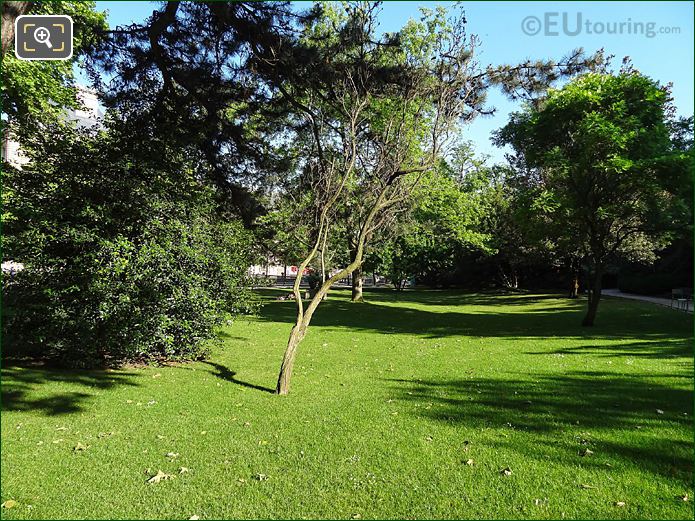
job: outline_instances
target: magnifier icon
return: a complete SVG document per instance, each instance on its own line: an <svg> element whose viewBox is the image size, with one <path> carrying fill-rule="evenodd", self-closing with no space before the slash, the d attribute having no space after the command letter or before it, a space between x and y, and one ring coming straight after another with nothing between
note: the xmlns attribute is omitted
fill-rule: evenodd
<svg viewBox="0 0 695 521"><path fill-rule="evenodd" d="M52 44L50 42L50 31L44 27L38 27L34 32L34 37L37 42L41 43L46 45L49 49L52 48Z"/></svg>

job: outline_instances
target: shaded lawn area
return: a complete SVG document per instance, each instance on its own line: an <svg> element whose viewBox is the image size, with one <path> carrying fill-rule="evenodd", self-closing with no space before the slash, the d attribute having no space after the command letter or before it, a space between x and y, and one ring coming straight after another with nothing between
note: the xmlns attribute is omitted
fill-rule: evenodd
<svg viewBox="0 0 695 521"><path fill-rule="evenodd" d="M175 366L70 372L5 366L2 371L2 500L15 499L19 505L2 513L4 518L253 518L693 518L693 362L690 315L646 303L606 298L600 306L596 328L580 328L585 302L544 295L468 295L450 291L366 291L367 304L350 304L347 291L336 291L320 308L299 353L289 397L271 395L293 315L294 303L271 300L282 291L265 290L268 302L256 318L242 320L220 332L224 345L208 361ZM160 469L176 478L149 485L144 481ZM88 448L74 452L78 442Z"/></svg>

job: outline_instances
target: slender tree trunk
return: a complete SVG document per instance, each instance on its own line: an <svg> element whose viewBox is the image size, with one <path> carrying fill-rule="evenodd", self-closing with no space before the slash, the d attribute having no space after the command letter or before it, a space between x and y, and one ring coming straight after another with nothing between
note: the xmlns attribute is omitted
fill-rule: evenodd
<svg viewBox="0 0 695 521"><path fill-rule="evenodd" d="M295 281L293 288L297 306L297 317L295 325L292 329L281 367L276 388L276 393L282 395L288 394L293 366L297 350L307 331L312 318L315 311L334 283L345 278L361 267L364 253L365 243L372 230L370 228L378 211L382 209L387 190L392 181L390 181L385 189L379 194L362 225L356 244L356 248L349 264L328 278L320 287L305 310L299 292L299 282ZM326 215L330 206L328 204L321 215L318 237L311 251L298 268L301 274L318 252L321 245L321 239L327 236L329 229L326 223ZM333 197L337 197L338 192Z"/></svg>
<svg viewBox="0 0 695 521"><path fill-rule="evenodd" d="M578 298L579 294L578 292L579 290L579 275L575 270L572 280L570 290L569 298L573 298L574 299Z"/></svg>
<svg viewBox="0 0 695 521"><path fill-rule="evenodd" d="M351 302L363 302L363 275L361 266L359 263L352 273L351 278L352 293L351 298ZM358 255L357 246L352 244L350 252L350 258L351 264L356 262Z"/></svg>
<svg viewBox="0 0 695 521"><path fill-rule="evenodd" d="M598 307L601 296L602 287L601 283L602 271L602 267L597 267L595 271L592 279L590 279L591 284L589 294L587 313L582 322L582 326L588 327L593 326L597 312Z"/></svg>
<svg viewBox="0 0 695 521"><path fill-rule="evenodd" d="M352 302L363 302L363 277L361 268L357 268L353 273L352 278L352 296L351 298Z"/></svg>
<svg viewBox="0 0 695 521"><path fill-rule="evenodd" d="M291 332L283 359L277 384L276 393L282 395L286 395L289 391L290 382L292 373L293 366L299 344L304 337L306 331L306 327L301 320L300 324L294 326Z"/></svg>

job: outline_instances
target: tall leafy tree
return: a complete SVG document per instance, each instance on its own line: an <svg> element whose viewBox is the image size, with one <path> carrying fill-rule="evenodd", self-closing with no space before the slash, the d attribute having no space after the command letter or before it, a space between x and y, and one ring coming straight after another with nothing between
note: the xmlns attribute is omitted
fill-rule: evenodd
<svg viewBox="0 0 695 521"><path fill-rule="evenodd" d="M271 102L272 94L257 73L271 54L288 45L294 37L295 21L303 16L293 12L288 2L176 2L164 2L143 22L111 29L87 63L96 87L103 95L104 104L124 115L132 134L143 139L164 139L182 149L201 151L210 167L208 182L221 189L229 207L241 215L248 225L262 210L254 192L261 182L268 182L267 174L276 175L287 166L282 147L274 146L270 136L279 144L286 124L282 107Z"/></svg>
<svg viewBox="0 0 695 521"><path fill-rule="evenodd" d="M592 73L580 77L558 90L551 90L541 102L513 115L510 122L496 135L498 142L512 145L526 169L525 173L536 189L535 207L561 226L565 241L572 244L588 267L590 280L588 308L582 325L593 326L601 295L601 278L609 262L619 255L650 260L669 238L668 229L678 208L672 187L674 178L680 178L684 163L671 149L667 124L671 109L669 90L651 79L632 70L624 70L618 75Z"/></svg>

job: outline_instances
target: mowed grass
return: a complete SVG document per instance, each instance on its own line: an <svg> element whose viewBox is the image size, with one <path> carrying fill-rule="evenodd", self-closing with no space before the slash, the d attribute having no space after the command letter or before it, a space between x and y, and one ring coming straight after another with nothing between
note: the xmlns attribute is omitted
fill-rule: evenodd
<svg viewBox="0 0 695 521"><path fill-rule="evenodd" d="M272 395L295 304L274 301L275 291L265 291L268 302L256 318L242 319L222 332L225 345L207 361L168 367L127 368L111 371L71 372L4 366L2 373L2 501L16 500L16 507L1 510L3 518L257 518L558 518L693 518L693 359L690 315L645 303L608 299L601 303L596 328L580 328L585 303L549 295L490 296L438 291L396 292L367 290L365 304L350 304L346 291L336 291L322 304L298 355L289 397ZM155 484L144 483L160 469L174 478ZM74 451L79 442L86 450Z"/></svg>

